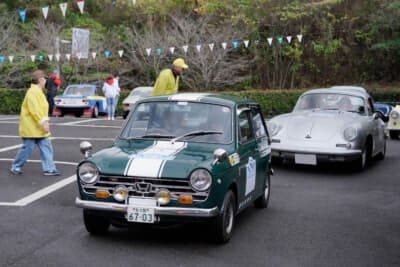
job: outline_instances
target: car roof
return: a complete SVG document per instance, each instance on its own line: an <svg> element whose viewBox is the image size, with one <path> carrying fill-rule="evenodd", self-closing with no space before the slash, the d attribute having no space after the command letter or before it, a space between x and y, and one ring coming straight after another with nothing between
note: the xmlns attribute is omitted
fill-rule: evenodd
<svg viewBox="0 0 400 267"><path fill-rule="evenodd" d="M89 87L87 86L94 87L98 87L97 85L93 84L71 84L66 87L69 87L73 86L76 87Z"/></svg>
<svg viewBox="0 0 400 267"><path fill-rule="evenodd" d="M334 92L340 94L348 94L356 96L367 97L367 98L370 97L367 91L349 87L345 86L341 87L339 87L323 88L310 90L302 94L304 95L316 93L330 93Z"/></svg>
<svg viewBox="0 0 400 267"><path fill-rule="evenodd" d="M209 103L225 105L231 106L243 104L257 104L256 102L243 97L228 95L219 94L211 93L178 93L180 94L169 95L155 96L144 99L143 102L154 101L183 101L196 102Z"/></svg>

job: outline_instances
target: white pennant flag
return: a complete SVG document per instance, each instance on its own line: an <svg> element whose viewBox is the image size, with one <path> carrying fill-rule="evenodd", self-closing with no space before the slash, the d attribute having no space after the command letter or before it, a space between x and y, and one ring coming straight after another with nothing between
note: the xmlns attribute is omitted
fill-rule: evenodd
<svg viewBox="0 0 400 267"><path fill-rule="evenodd" d="M170 50L171 54L174 54L175 47L170 47Z"/></svg>
<svg viewBox="0 0 400 267"><path fill-rule="evenodd" d="M147 48L146 50L147 56L150 56L152 48L151 50L151 48Z"/></svg>
<svg viewBox="0 0 400 267"><path fill-rule="evenodd" d="M32 55L30 56L33 63L35 60L35 55Z"/></svg>
<svg viewBox="0 0 400 267"><path fill-rule="evenodd" d="M68 61L70 61L71 54L67 54L65 55Z"/></svg>
<svg viewBox="0 0 400 267"><path fill-rule="evenodd" d="M214 45L214 43L210 43L209 46L210 50L213 51Z"/></svg>
<svg viewBox="0 0 400 267"><path fill-rule="evenodd" d="M249 44L249 40L245 40L244 43L246 48L247 48Z"/></svg>
<svg viewBox="0 0 400 267"><path fill-rule="evenodd" d="M226 49L227 45L227 44L228 43L224 42L221 44L224 50Z"/></svg>
<svg viewBox="0 0 400 267"><path fill-rule="evenodd" d="M66 12L67 8L67 3L62 3L58 6L60 6L63 16L65 17Z"/></svg>
<svg viewBox="0 0 400 267"><path fill-rule="evenodd" d="M52 61L53 57L53 55L51 54L48 55L49 61Z"/></svg>
<svg viewBox="0 0 400 267"><path fill-rule="evenodd" d="M12 64L14 57L14 56L9 56L9 60Z"/></svg>
<svg viewBox="0 0 400 267"><path fill-rule="evenodd" d="M42 12L45 20L46 19L47 19L48 12L49 10L49 6L44 6L46 7L42 7Z"/></svg>
<svg viewBox="0 0 400 267"><path fill-rule="evenodd" d="M269 37L271 38L267 38L269 45L272 45L273 38Z"/></svg>
<svg viewBox="0 0 400 267"><path fill-rule="evenodd" d="M299 34L301 35L297 35L297 38L299 42L302 42L302 39L303 35Z"/></svg>
<svg viewBox="0 0 400 267"><path fill-rule="evenodd" d="M120 50L118 51L120 58L123 56L124 51L123 50Z"/></svg>
<svg viewBox="0 0 400 267"><path fill-rule="evenodd" d="M291 43L292 37L293 36L287 36L286 38L289 44Z"/></svg>
<svg viewBox="0 0 400 267"><path fill-rule="evenodd" d="M202 46L198 44L197 46L196 44L196 48L200 54L201 47Z"/></svg>
<svg viewBox="0 0 400 267"><path fill-rule="evenodd" d="M55 55L57 61L60 61L60 57L61 55L59 53Z"/></svg>
<svg viewBox="0 0 400 267"><path fill-rule="evenodd" d="M96 52L92 52L92 58L95 59L96 57Z"/></svg>
<svg viewBox="0 0 400 267"><path fill-rule="evenodd" d="M187 53L188 47L188 45L185 45L184 47L183 45L183 49L185 53Z"/></svg>
<svg viewBox="0 0 400 267"><path fill-rule="evenodd" d="M134 6L136 4L136 0L135 0L132 1Z"/></svg>
<svg viewBox="0 0 400 267"><path fill-rule="evenodd" d="M85 4L84 0L81 0L77 1L77 4L80 10L81 14L83 14L84 6L84 2Z"/></svg>

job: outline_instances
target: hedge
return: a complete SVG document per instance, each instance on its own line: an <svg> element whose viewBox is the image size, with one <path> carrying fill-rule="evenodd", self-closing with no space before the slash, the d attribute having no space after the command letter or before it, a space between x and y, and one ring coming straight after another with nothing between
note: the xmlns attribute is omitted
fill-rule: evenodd
<svg viewBox="0 0 400 267"><path fill-rule="evenodd" d="M284 113L290 112L293 108L299 96L307 90L271 90L228 92L220 92L218 93L235 95L249 98L259 103L264 113L268 116L272 116ZM27 89L0 89L0 114L19 114L21 105ZM380 102L394 104L400 102L400 88L392 88L388 89L371 89L370 93L375 100ZM116 114L122 114L122 100L129 94L130 90L122 90L118 103L116 111Z"/></svg>

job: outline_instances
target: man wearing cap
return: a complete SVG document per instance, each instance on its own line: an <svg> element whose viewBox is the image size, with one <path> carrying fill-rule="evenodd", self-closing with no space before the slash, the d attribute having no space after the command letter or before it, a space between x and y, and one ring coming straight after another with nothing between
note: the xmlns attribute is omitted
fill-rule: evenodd
<svg viewBox="0 0 400 267"><path fill-rule="evenodd" d="M54 103L54 97L56 96L57 92L58 89L61 84L61 80L57 77L58 75L58 71L56 70L55 69L51 75L50 75L48 81L47 79L46 87L47 91L46 96L49 106L48 116L52 116L53 109Z"/></svg>
<svg viewBox="0 0 400 267"><path fill-rule="evenodd" d="M62 173L57 170L53 160L53 152L52 147L49 141L50 131L48 112L49 105L43 92L46 83L46 79L43 71L37 70L31 74L31 86L26 94L21 108L19 129L19 133L23 140L23 144L12 163L10 171L15 174L22 174L22 168L32 152L36 143L40 151L40 156L42 164L43 174L48 176L59 175Z"/></svg>
<svg viewBox="0 0 400 267"><path fill-rule="evenodd" d="M170 66L162 71L159 75L154 86L151 96L163 95L167 95L174 94L178 92L179 81L179 77L183 74L183 70L188 68L183 59L179 58L174 61L172 66Z"/></svg>

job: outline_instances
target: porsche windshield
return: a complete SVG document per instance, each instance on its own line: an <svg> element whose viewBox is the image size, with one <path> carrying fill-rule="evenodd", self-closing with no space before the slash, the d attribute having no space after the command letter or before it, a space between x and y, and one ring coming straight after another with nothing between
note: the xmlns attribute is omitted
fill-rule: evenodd
<svg viewBox="0 0 400 267"><path fill-rule="evenodd" d="M361 110L365 110L365 102L363 98L351 95L344 94L330 93L315 93L313 94L307 94L301 97L298 101L295 107L294 111L296 112L306 110L314 109L337 110L345 111L350 112L355 112L359 113ZM364 109L360 109L360 107L364 107Z"/></svg>
<svg viewBox="0 0 400 267"><path fill-rule="evenodd" d="M232 143L232 112L230 108L226 106L202 103L186 102L170 102L147 102L137 105L121 134L121 138L130 139L137 139L156 138L171 139L179 137L179 141L185 141L219 143Z"/></svg>

